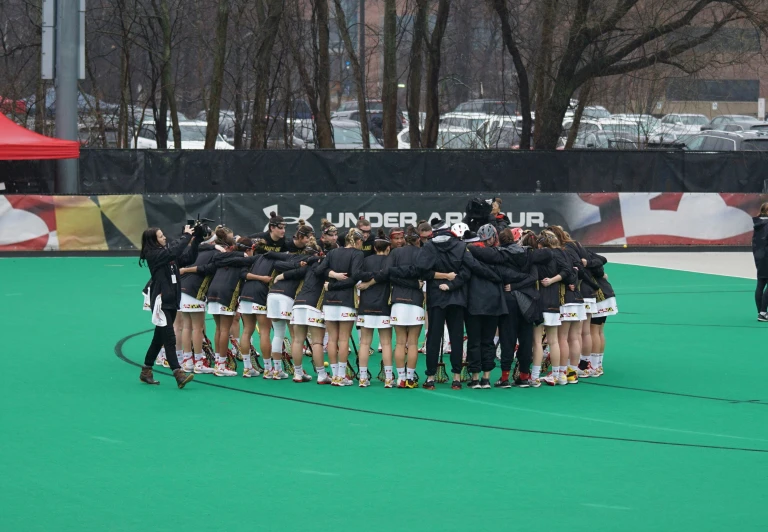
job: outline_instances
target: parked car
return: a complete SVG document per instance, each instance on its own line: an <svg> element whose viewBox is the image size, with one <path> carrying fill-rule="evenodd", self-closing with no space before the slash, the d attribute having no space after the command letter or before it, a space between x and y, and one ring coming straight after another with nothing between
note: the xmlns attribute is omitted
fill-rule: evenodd
<svg viewBox="0 0 768 532"><path fill-rule="evenodd" d="M519 149L520 141L521 140L519 127L514 123L507 123L491 130L487 143L488 149Z"/></svg>
<svg viewBox="0 0 768 532"><path fill-rule="evenodd" d="M720 131L708 131L699 134L688 139L685 144L685 149L693 151L768 151L768 133L757 131L729 132Z"/></svg>
<svg viewBox="0 0 768 532"><path fill-rule="evenodd" d="M648 144L661 142L662 138L667 142L672 142L677 140L677 135L670 132L662 132L659 121L650 115L613 115L611 119L600 121L603 131L609 134L629 138L641 148Z"/></svg>
<svg viewBox="0 0 768 532"><path fill-rule="evenodd" d="M498 115L513 116L516 114L518 107L516 102L512 102L500 100L484 99L474 99L460 104L454 109L453 113L481 113L487 115Z"/></svg>
<svg viewBox="0 0 768 532"><path fill-rule="evenodd" d="M368 123L369 131L374 132L374 136L381 140L383 134L375 134L374 129L381 129L383 121L383 111L371 110L368 113ZM331 120L348 120L360 122L360 111L356 110L348 110L334 112ZM405 127L403 120L396 120L397 132L402 131Z"/></svg>
<svg viewBox="0 0 768 532"><path fill-rule="evenodd" d="M469 129L456 127L448 127L441 124L439 128L436 149L480 149L485 147L483 142L476 132ZM410 139L408 130L404 130L398 134L398 149L410 149Z"/></svg>
<svg viewBox="0 0 768 532"><path fill-rule="evenodd" d="M184 122L179 122L179 126L181 134L181 149L203 149L205 144L206 131L207 123L199 121L186 121ZM137 149L157 149L156 130L155 123L152 121L141 124L136 140L130 144ZM223 137L217 133L217 139L215 145L215 149L219 150L232 150L235 148L227 143ZM167 124L168 134L168 149L174 149L175 145L171 124Z"/></svg>
<svg viewBox="0 0 768 532"><path fill-rule="evenodd" d="M603 106L588 106L584 108L582 115L582 120L585 119L595 120L608 119L612 117L611 113Z"/></svg>
<svg viewBox="0 0 768 532"><path fill-rule="evenodd" d="M753 117L742 115L721 115L711 119L713 120L699 129L702 131L709 131L713 130L720 131L734 131L732 132L755 130L768 130L768 123Z"/></svg>
<svg viewBox="0 0 768 532"><path fill-rule="evenodd" d="M604 131L597 131L587 133L583 135L577 136L573 146L574 149L591 149L614 150L633 150L638 149L638 145L634 138L634 134L628 134L619 132L611 133Z"/></svg>
<svg viewBox="0 0 768 532"><path fill-rule="evenodd" d="M661 125L660 130L662 134L670 133L674 133L679 139L683 141L688 137L696 134L700 132L702 127L708 124L709 120L705 115L697 114L667 114L660 121Z"/></svg>
<svg viewBox="0 0 768 532"><path fill-rule="evenodd" d="M336 149L364 149L362 133L360 122L348 120L331 120L332 132ZM371 133L369 133L369 141L371 149L381 149L382 147Z"/></svg>
<svg viewBox="0 0 768 532"><path fill-rule="evenodd" d="M331 119L355 120L349 116L351 111L359 111L359 106L357 100L348 100L350 101L343 102L335 112L331 114ZM377 112L383 113L383 103L379 100L366 100L366 106L368 113ZM397 110L397 114L402 126L406 125L407 121L402 110L398 106ZM359 114L357 119L359 122Z"/></svg>

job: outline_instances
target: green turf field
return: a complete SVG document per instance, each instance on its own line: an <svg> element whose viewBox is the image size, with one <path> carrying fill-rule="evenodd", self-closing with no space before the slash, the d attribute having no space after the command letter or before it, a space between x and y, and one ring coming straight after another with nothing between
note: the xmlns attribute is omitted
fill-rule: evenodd
<svg viewBox="0 0 768 532"><path fill-rule="evenodd" d="M180 392L168 376L155 373L162 385L153 388L138 382L139 367L150 338L150 315L141 311L141 290L149 274L130 258L1 259L5 368L0 419L0 531L353 530L437 530L544 529L647 531L766 530L762 506L768 486L768 389L762 377L766 375L766 324L756 323L751 280L610 264L606 267L616 291L621 315L608 319L605 376L562 388L452 391L444 384L435 391L386 389L376 379L368 390L202 375ZM369 364L376 375L380 360L375 354Z"/></svg>

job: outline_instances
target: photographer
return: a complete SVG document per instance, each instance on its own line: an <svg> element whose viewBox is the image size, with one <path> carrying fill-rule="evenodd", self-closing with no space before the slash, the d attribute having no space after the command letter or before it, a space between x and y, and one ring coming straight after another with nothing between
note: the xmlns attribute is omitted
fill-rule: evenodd
<svg viewBox="0 0 768 532"><path fill-rule="evenodd" d="M144 365L141 371L140 380L148 384L160 384L153 377L152 366L161 348L165 347L167 360L180 389L193 379L193 374L186 374L180 367L176 354L176 338L173 325L181 298L179 266L196 261L199 244L204 232L202 226L197 226L194 230L187 224L181 237L167 245L163 231L156 227L151 227L143 231L139 265L147 264L151 274L149 291L153 317L152 321L156 325L153 337L145 357Z"/></svg>

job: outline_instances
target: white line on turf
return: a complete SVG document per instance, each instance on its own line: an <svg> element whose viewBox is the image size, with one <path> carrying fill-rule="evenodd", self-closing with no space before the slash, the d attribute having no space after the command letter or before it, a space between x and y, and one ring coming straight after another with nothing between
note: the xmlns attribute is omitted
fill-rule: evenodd
<svg viewBox="0 0 768 532"><path fill-rule="evenodd" d="M631 508L622 506L618 506L599 504L585 503L581 503L582 506L586 506L588 507L605 509L618 510L631 510Z"/></svg>
<svg viewBox="0 0 768 532"><path fill-rule="evenodd" d="M768 440L722 434L693 431L655 426L592 418L526 408L470 399L455 395L443 394L433 394L431 395L478 404L519 411L565 418L636 428L654 430L692 435L716 437L739 440L754 441L768 443ZM423 393L427 394L430 392L422 391Z"/></svg>
<svg viewBox="0 0 768 532"><path fill-rule="evenodd" d="M93 435L95 436L90 436L94 439L108 443L117 444L118 444L125 443L121 441L101 436L97 436Z"/></svg>
<svg viewBox="0 0 768 532"><path fill-rule="evenodd" d="M121 264L106 264L105 267L122 267L125 265Z"/></svg>
<svg viewBox="0 0 768 532"><path fill-rule="evenodd" d="M340 474L327 472L310 470L298 470L298 472L306 474L311 474L323 476L341 476L339 475Z"/></svg>

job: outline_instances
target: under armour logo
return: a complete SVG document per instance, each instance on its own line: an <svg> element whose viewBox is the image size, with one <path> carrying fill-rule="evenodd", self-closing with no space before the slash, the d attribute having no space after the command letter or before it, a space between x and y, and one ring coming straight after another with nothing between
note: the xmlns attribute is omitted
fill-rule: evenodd
<svg viewBox="0 0 768 532"><path fill-rule="evenodd" d="M299 216L295 217L283 216L284 220L286 224L298 224L298 219L304 219L307 224L312 227L307 220L313 215L314 211L312 207L301 204L299 206ZM266 217L269 218L272 211L280 215L279 208L277 204L269 206L262 209ZM268 229L268 222L264 229L266 232Z"/></svg>

